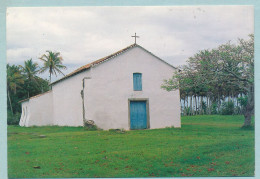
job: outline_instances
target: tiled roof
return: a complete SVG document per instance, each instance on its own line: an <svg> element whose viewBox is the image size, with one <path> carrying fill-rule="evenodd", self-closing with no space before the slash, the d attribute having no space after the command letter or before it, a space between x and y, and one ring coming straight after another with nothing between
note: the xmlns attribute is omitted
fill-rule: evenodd
<svg viewBox="0 0 260 179"><path fill-rule="evenodd" d="M124 53L125 52L134 47L139 47L152 55L158 59L169 65L174 68L176 68L153 54L139 45L137 44L133 44L129 46L116 52L112 54L95 61L91 63L85 65L79 68L72 72L60 79L52 83L51 85L55 84L68 78L75 75L88 69L92 67L93 66L97 65L104 62L117 56L120 54Z"/></svg>
<svg viewBox="0 0 260 179"><path fill-rule="evenodd" d="M52 85L57 83L67 78L77 74L90 68L91 67L101 63L114 57L130 49L135 46L137 46L137 44L133 44L129 46L110 55L102 58L100 59L85 65L79 68L72 72L60 79L52 83Z"/></svg>
<svg viewBox="0 0 260 179"><path fill-rule="evenodd" d="M178 69L177 68L166 62L153 54L141 46L137 44L133 44L129 46L114 53L108 56L104 57L100 59L85 65L79 68L72 72L60 79L52 83L52 85L64 80L68 78L86 70L92 67L93 66L100 64L121 54L134 47L139 47L150 54L163 62L176 69ZM33 98L38 97L47 93L51 92L51 90L46 92L29 98L19 101L19 103L26 101Z"/></svg>

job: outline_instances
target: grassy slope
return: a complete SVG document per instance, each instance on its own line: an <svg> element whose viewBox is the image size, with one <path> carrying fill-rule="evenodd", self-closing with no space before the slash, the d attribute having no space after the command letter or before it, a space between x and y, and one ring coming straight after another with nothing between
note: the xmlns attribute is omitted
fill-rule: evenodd
<svg viewBox="0 0 260 179"><path fill-rule="evenodd" d="M8 168L9 177L75 177L144 177L159 176L163 177L170 176L254 176L254 131L239 129L243 122L243 116L193 116L193 117L182 117L182 128L178 129L171 128L150 130L127 131L126 133L122 134L106 131L85 131L80 127L35 127L29 128L10 126L8 128ZM46 135L46 138L38 138L41 134ZM40 169L32 168L40 165Z"/></svg>

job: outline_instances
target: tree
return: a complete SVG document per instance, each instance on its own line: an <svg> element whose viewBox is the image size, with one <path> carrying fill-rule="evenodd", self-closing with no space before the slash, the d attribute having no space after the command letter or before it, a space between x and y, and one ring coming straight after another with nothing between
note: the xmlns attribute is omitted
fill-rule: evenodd
<svg viewBox="0 0 260 179"><path fill-rule="evenodd" d="M39 83L37 82L37 78L36 74L37 74L39 70L38 69L38 64L33 62L31 58L30 60L24 61L24 66L20 66L22 70L23 74L25 77L25 82L26 86L25 84L27 90L28 98L31 97L32 93L31 93L33 88L31 87L35 85L37 85L38 87Z"/></svg>
<svg viewBox="0 0 260 179"><path fill-rule="evenodd" d="M239 39L238 44L232 44L229 42L220 46L216 49L201 51L188 59L188 65L182 67L182 70L175 73L172 78L164 81L162 88L168 91L179 89L182 91L192 91L192 95L198 95L202 96L206 94L211 96L209 97L218 102L218 110L219 112L221 98L229 97L240 94L244 94L247 99L244 115L245 119L243 126L247 127L251 125L251 117L254 111L254 35L249 35L249 40Z"/></svg>
<svg viewBox="0 0 260 179"><path fill-rule="evenodd" d="M21 85L24 84L24 79L21 73L21 72L20 68L14 65L10 66L11 65L7 64L7 91L9 103L12 114L13 115L14 113L11 98L11 93L17 94L17 88L21 88Z"/></svg>
<svg viewBox="0 0 260 179"><path fill-rule="evenodd" d="M32 96L48 91L49 89L48 81L36 76L37 66L35 63L31 63L30 60L27 60L24 67L15 65L11 65L7 64L7 94L8 98L7 105L7 121L8 125L17 125L19 122L21 111L21 107L19 101L26 99L28 97L28 93L30 93L29 97ZM33 79L30 82L29 79ZM37 86L36 84L37 81Z"/></svg>
<svg viewBox="0 0 260 179"><path fill-rule="evenodd" d="M61 57L59 52L45 51L48 53L43 55L39 59L43 61L43 66L40 70L40 73L42 73L46 71L49 71L49 81L51 84L51 77L54 73L57 77L57 73L60 73L64 75L61 69L66 69L66 66L62 65L62 61L63 61L62 57Z"/></svg>
<svg viewBox="0 0 260 179"><path fill-rule="evenodd" d="M219 47L220 55L220 72L225 78L229 78L232 85L237 87L240 91L244 91L247 98L247 103L245 109L244 115L245 119L243 127L251 126L251 118L254 112L254 35L251 34L249 40L239 39L239 43L237 46L228 44L223 45Z"/></svg>

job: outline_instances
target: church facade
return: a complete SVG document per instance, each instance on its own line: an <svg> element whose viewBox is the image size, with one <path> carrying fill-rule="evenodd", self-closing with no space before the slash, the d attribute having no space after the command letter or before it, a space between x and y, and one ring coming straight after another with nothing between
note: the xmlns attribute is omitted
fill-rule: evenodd
<svg viewBox="0 0 260 179"><path fill-rule="evenodd" d="M123 129L127 130L136 129L149 129L169 127L181 127L180 112L180 97L179 90L168 92L160 88L164 79L169 79L177 69L137 44L133 44L115 53L86 65L81 67L73 72L58 80L52 83L52 90L45 93L30 98L21 102L22 104L22 113L20 121L20 126L42 126L47 125L70 126L83 126L85 121L93 120L97 127L105 130L112 129Z"/></svg>

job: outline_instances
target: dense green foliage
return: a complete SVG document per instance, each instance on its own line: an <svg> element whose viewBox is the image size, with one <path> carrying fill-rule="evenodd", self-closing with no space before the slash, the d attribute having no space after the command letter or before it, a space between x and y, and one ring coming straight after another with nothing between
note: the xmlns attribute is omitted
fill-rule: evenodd
<svg viewBox="0 0 260 179"><path fill-rule="evenodd" d="M50 89L48 81L39 77L38 74L44 71L48 68L48 64L44 63L44 67L39 67L38 63L33 61L32 58L28 60L24 61L24 65L13 65L7 64L7 93L8 97L7 104L8 102L7 109L7 123L13 125L19 123L21 112L21 107L19 101L26 99L31 97L45 92ZM48 53L52 54L56 57L55 62L55 68L59 68L61 64L63 66L60 60L62 60L58 52L54 52L48 51ZM55 69L50 71L55 74ZM53 63L49 68L53 69ZM44 55L47 57L49 56Z"/></svg>
<svg viewBox="0 0 260 179"><path fill-rule="evenodd" d="M233 115L235 111L234 110L234 103L232 102L223 102L222 105L222 111L221 111L223 115Z"/></svg>
<svg viewBox="0 0 260 179"><path fill-rule="evenodd" d="M45 80L37 76L36 77L37 63L33 63L32 60L27 60L29 61L25 61L25 65L24 66L20 66L12 65L7 64L7 92L8 96L7 105L8 116L7 121L8 124L18 124L20 118L21 108L19 101L26 99L33 96L49 90L48 81Z"/></svg>
<svg viewBox="0 0 260 179"><path fill-rule="evenodd" d="M183 114L186 115L202 114L221 113L226 114L243 113L245 117L245 121L244 125L251 125L251 117L254 111L254 36L250 34L248 40L239 39L238 44L232 44L229 42L218 47L219 48L208 50L203 50L190 57L186 65L182 66L180 70L175 73L171 79L165 80L165 82L162 86L162 88L168 91L180 89L181 97L184 102L184 107ZM234 101L239 98L247 98L247 101L244 100L242 105L242 100L238 100L235 108ZM203 101L207 107L203 109ZM233 111L229 111L231 108Z"/></svg>
<svg viewBox="0 0 260 179"><path fill-rule="evenodd" d="M8 126L8 174L10 178L25 178L66 177L70 178L89 177L171 177L185 177L190 176L194 177L215 176L254 176L254 166L255 162L254 149L254 130L247 130L239 128L243 123L243 116L186 116L182 117L182 128L171 128L148 130L139 130L119 132L112 131L87 131L82 127L30 127Z"/></svg>

